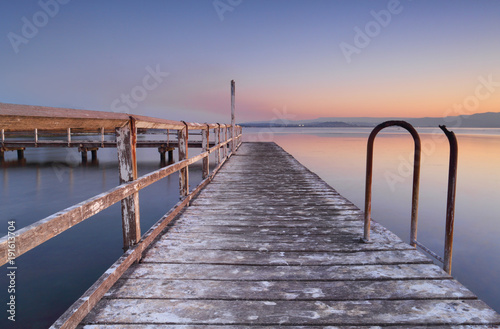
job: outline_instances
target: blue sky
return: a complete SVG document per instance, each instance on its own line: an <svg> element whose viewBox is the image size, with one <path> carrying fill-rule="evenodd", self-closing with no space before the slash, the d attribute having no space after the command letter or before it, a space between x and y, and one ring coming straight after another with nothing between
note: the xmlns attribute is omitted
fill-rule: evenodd
<svg viewBox="0 0 500 329"><path fill-rule="evenodd" d="M467 113L500 111L500 67L500 0L453 1L407 0L402 1L268 0L179 0L175 1L85 0L1 1L0 8L1 53L0 72L0 102L112 111L121 111L170 119L203 122L229 122L230 80L236 80L237 121L270 120L282 116L292 119L313 119L317 117L366 116L397 117L441 116L445 114L460 114L451 107L469 101L483 80L492 81L479 102L468 107ZM365 35L357 51L346 56L345 45L356 47L356 27ZM29 30L26 25L32 24L38 31Z"/></svg>

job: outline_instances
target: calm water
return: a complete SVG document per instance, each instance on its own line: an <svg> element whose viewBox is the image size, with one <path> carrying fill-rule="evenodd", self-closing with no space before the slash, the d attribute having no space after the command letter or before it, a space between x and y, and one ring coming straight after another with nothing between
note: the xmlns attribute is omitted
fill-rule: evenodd
<svg viewBox="0 0 500 329"><path fill-rule="evenodd" d="M122 254L121 217L119 204L111 207L22 256L17 259L16 296L17 306L16 323L8 322L5 310L0 320L0 328L47 328ZM456 129L459 142L459 164L453 268L453 275L498 311L500 311L500 227L499 214L500 158L500 130L488 129ZM18 163L15 152L7 152L0 176L0 234L6 234L8 220L15 220L18 229L117 185L118 179L116 150L99 150L99 163L81 166L77 150L55 149L28 149L26 153L26 163ZM359 207L363 207L366 142L370 129L278 129L245 129L244 134L247 141L275 141ZM379 135L375 144L373 207L372 217L408 241L410 212L412 140L407 134L397 130ZM441 254L443 247L448 161L448 143L442 139L442 133L435 134L429 129L419 130L423 143L424 161L422 166L419 218L419 240ZM143 233L178 201L178 175L172 175L140 192L141 225ZM138 154L140 175L160 168L157 150L142 150ZM4 265L0 279L0 298L6 304L8 297L7 269ZM201 167L195 165L190 168L190 184L192 188L201 181ZM190 155L197 151L190 149Z"/></svg>

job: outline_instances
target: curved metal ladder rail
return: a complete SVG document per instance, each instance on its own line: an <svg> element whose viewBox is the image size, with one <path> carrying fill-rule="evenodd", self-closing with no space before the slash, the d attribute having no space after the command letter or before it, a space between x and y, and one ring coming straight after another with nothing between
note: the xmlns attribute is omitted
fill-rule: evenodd
<svg viewBox="0 0 500 329"><path fill-rule="evenodd" d="M412 201L411 224L411 231L410 244L415 247L416 236L417 234L418 210L418 200L419 188L420 170L421 144L419 135L412 125L404 121L386 121L376 126L372 131L368 139L367 152L366 181L365 189L364 234L362 241L366 243L370 243L370 229L371 207L371 199L373 159L373 146L376 135L383 129L392 126L398 126L407 130L412 136L414 140L414 161L413 178Z"/></svg>
<svg viewBox="0 0 500 329"><path fill-rule="evenodd" d="M454 133L447 130L445 126L439 126L447 136L450 144L450 155L447 198L446 223L444 258L438 255L417 240L418 218L418 208L420 169L421 151L421 144L419 135L412 125L404 121L386 121L376 126L371 133L368 140L367 151L366 183L365 188L364 237L360 240L366 243L370 243L371 195L373 159L373 146L376 135L383 129L392 126L398 126L407 130L413 137L415 146L414 153L413 183L412 194L411 228L410 237L410 245L414 247L418 246L443 264L443 269L449 274L451 274L452 253L453 248L454 216L458 151L458 147L456 137Z"/></svg>

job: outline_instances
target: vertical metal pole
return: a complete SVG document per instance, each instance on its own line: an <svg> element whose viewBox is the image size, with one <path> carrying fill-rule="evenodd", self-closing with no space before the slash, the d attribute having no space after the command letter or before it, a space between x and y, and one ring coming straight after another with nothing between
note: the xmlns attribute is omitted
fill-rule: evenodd
<svg viewBox="0 0 500 329"><path fill-rule="evenodd" d="M209 144L209 132L210 128L208 124L207 125L206 129L202 129L201 131L202 135L202 153L206 152L210 149ZM202 165L202 179L206 179L209 175L209 157L207 154L207 156L203 158Z"/></svg>
<svg viewBox="0 0 500 329"><path fill-rule="evenodd" d="M35 147L39 146L37 145L38 143L38 129L35 128L34 132L35 142Z"/></svg>
<svg viewBox="0 0 500 329"><path fill-rule="evenodd" d="M458 149L457 140L455 134L447 130L445 126L439 126L447 136L450 144L450 154L449 167L448 184L447 201L446 220L445 243L443 267L444 271L451 275L454 230L454 215L455 207L456 185L457 172L458 154Z"/></svg>
<svg viewBox="0 0 500 329"><path fill-rule="evenodd" d="M3 148L5 141L5 131L3 128L1 131L2 145Z"/></svg>
<svg viewBox="0 0 500 329"><path fill-rule="evenodd" d="M178 131L178 152L179 162L188 158L188 125L184 122L185 127ZM188 167L184 167L186 168L181 169L179 173L179 181L180 195L181 199L185 198L189 193L189 178Z"/></svg>
<svg viewBox="0 0 500 329"><path fill-rule="evenodd" d="M232 137L231 146L231 152L234 152L236 147L235 142L235 128L234 130L235 122L235 83L233 79L231 82L231 139Z"/></svg>
<svg viewBox="0 0 500 329"><path fill-rule="evenodd" d="M413 177L412 200L411 221L410 244L411 246L416 247L417 241L418 219L419 188L420 174L421 147L420 143L420 139L416 131L412 130L415 132L410 131L414 139L414 156Z"/></svg>
<svg viewBox="0 0 500 329"><path fill-rule="evenodd" d="M220 125L221 124L217 123L218 127L214 129L215 137L215 144L218 146L219 146L220 142ZM220 148L221 147L217 147L215 153L216 168L220 163L221 161L220 157L221 151L220 153Z"/></svg>
<svg viewBox="0 0 500 329"><path fill-rule="evenodd" d="M120 183L125 183L137 179L136 143L137 131L135 121L132 117L128 124L123 127L116 129L116 137L118 157ZM138 243L141 237L140 226L139 197L139 193L137 192L121 201L123 235L124 247L125 250Z"/></svg>
<svg viewBox="0 0 500 329"><path fill-rule="evenodd" d="M71 147L71 128L68 128L67 131L67 137L68 147Z"/></svg>
<svg viewBox="0 0 500 329"><path fill-rule="evenodd" d="M365 199L364 222L364 234L362 240L366 243L370 242L371 213L371 200L372 180L373 158L373 147L374 139L378 131L376 133L374 129L370 135L368 140L367 149L366 175L365 188Z"/></svg>

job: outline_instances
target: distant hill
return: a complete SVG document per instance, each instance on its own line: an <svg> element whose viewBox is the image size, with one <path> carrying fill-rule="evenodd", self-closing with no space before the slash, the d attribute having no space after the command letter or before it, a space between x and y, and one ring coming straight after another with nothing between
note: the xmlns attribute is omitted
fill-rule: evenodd
<svg viewBox="0 0 500 329"><path fill-rule="evenodd" d="M240 125L244 127L372 127L382 122L390 120L404 120L416 127L436 127L443 124L450 127L485 128L500 128L500 112L488 112L469 115L438 117L409 118L399 117L337 117L324 117L312 120L282 121L268 121L241 123Z"/></svg>

